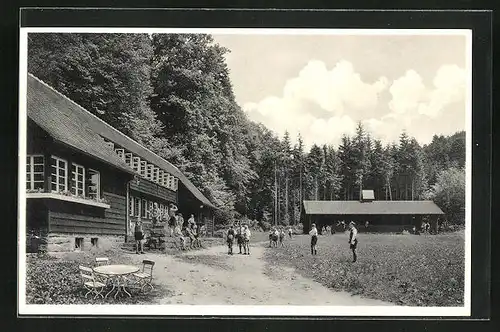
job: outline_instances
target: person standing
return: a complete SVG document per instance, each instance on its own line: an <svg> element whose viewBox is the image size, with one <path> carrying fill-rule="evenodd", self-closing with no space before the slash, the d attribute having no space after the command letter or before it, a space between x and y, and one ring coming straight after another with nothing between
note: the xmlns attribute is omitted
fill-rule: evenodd
<svg viewBox="0 0 500 332"><path fill-rule="evenodd" d="M292 239L292 237L293 231L291 225L288 229L288 234L290 239Z"/></svg>
<svg viewBox="0 0 500 332"><path fill-rule="evenodd" d="M244 237L245 229L243 224L240 224L239 228L238 226L239 242L238 241L239 249L239 254L243 254L242 251L242 247L244 250L245 241Z"/></svg>
<svg viewBox="0 0 500 332"><path fill-rule="evenodd" d="M144 254L143 247L144 232L143 231L142 221L140 220L138 220L135 225L134 232L134 236L136 243L136 254Z"/></svg>
<svg viewBox="0 0 500 332"><path fill-rule="evenodd" d="M176 214L178 210L177 206L175 204L171 203L168 210L169 222L168 222L170 229L170 236L173 236L176 226L177 222L177 219Z"/></svg>
<svg viewBox="0 0 500 332"><path fill-rule="evenodd" d="M229 255L233 255L233 244L235 236L235 230L233 229L233 225L231 225L227 233L227 237L226 240L228 247L228 253Z"/></svg>
<svg viewBox="0 0 500 332"><path fill-rule="evenodd" d="M159 207L157 202L155 202L153 206L152 216L153 224L154 225L156 225L161 222L161 211Z"/></svg>
<svg viewBox="0 0 500 332"><path fill-rule="evenodd" d="M350 249L352 250L353 256L353 262L356 262L357 258L356 250L358 241L357 238L357 230L354 222L350 222L349 227L350 231L349 240Z"/></svg>
<svg viewBox="0 0 500 332"><path fill-rule="evenodd" d="M315 224L313 223L311 226L311 231L310 229L309 235L311 235L311 254L313 255L317 255L317 249L316 249L318 238L318 232Z"/></svg>
<svg viewBox="0 0 500 332"><path fill-rule="evenodd" d="M180 212L177 216L177 227L181 229L182 230L184 229L184 225L185 221L182 214Z"/></svg>
<svg viewBox="0 0 500 332"><path fill-rule="evenodd" d="M191 214L188 220L188 227L192 228L193 224L195 224L195 219L193 214Z"/></svg>
<svg viewBox="0 0 500 332"><path fill-rule="evenodd" d="M281 228L280 231L279 236L279 240L281 247L284 247L284 244L285 232L283 228Z"/></svg>
<svg viewBox="0 0 500 332"><path fill-rule="evenodd" d="M249 244L251 235L251 232L248 226L248 225L245 224L244 227L244 234L243 232L244 238L244 254L246 255L250 255L250 248Z"/></svg>

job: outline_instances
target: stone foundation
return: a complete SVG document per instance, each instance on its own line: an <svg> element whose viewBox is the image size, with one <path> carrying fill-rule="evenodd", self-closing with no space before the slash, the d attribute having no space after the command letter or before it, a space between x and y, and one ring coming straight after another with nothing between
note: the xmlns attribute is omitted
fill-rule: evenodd
<svg viewBox="0 0 500 332"><path fill-rule="evenodd" d="M120 236L91 234L70 234L50 233L47 238L47 252L62 252L85 251L106 251L112 249L119 249L123 244L125 239L124 236ZM77 248L75 244L77 238L82 238L81 247ZM97 245L92 244L92 239L97 238Z"/></svg>

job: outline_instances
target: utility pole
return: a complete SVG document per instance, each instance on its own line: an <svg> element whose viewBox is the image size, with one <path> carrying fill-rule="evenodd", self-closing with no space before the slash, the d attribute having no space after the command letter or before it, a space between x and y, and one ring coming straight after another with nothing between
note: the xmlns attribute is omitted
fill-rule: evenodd
<svg viewBox="0 0 500 332"><path fill-rule="evenodd" d="M274 214L274 224L276 227L278 218L277 214L278 208L278 200L277 195L278 197L277 186L277 169L276 160L274 160L274 169L275 181L274 185L275 189L274 191L275 195L274 200L274 205L275 209Z"/></svg>

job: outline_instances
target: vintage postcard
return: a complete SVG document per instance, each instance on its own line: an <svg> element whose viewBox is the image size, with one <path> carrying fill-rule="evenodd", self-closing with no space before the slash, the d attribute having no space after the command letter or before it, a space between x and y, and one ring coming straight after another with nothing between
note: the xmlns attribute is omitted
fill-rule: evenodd
<svg viewBox="0 0 500 332"><path fill-rule="evenodd" d="M20 28L19 265L19 313L42 315L128 315L351 316L470 316L471 224L471 128L472 46L470 30L284 29Z"/></svg>

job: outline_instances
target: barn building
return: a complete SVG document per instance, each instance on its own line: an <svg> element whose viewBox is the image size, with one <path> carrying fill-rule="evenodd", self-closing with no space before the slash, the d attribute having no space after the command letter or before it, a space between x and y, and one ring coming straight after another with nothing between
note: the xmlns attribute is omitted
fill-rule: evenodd
<svg viewBox="0 0 500 332"><path fill-rule="evenodd" d="M358 231L379 232L401 232L404 230L411 230L415 225L418 229L425 219L429 222L433 231L437 231L438 219L444 215L443 211L432 201L385 201L375 200L373 190L363 190L360 201L303 201L303 206L301 218L304 233L308 233L313 222L321 232L322 227L330 225L335 227L338 223L344 221L345 225L352 221L356 222ZM364 226L368 220L368 227Z"/></svg>
<svg viewBox="0 0 500 332"><path fill-rule="evenodd" d="M168 204L175 203L186 220L193 213L198 223L213 222L214 206L175 166L109 125L29 73L27 80L27 105L26 218L27 232L34 238L45 239L36 243L45 243L48 251L86 250L94 247L106 248L117 242L123 242L133 235L134 223L140 218L147 228L152 222L152 213L155 203L163 213L168 213Z"/></svg>

